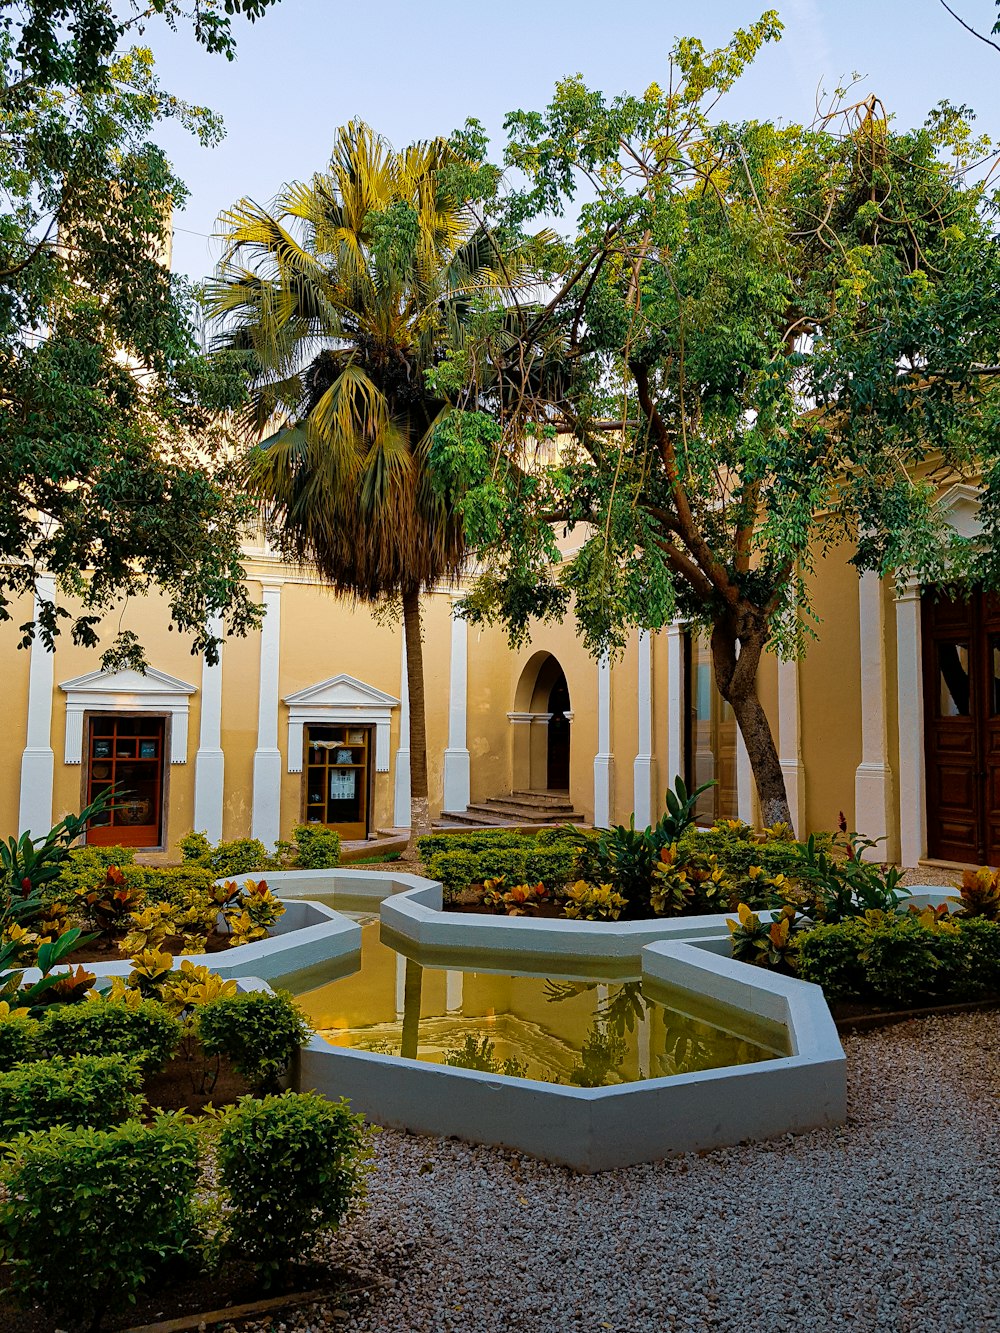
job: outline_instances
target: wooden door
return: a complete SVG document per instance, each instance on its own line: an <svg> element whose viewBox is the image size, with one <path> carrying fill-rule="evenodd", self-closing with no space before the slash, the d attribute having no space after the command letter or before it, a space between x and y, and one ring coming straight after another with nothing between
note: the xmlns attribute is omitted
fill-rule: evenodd
<svg viewBox="0 0 1000 1333"><path fill-rule="evenodd" d="M338 832L344 839L363 839L368 836L369 822L370 760L371 728L358 726L309 725L305 731L304 818L306 823L323 824Z"/></svg>
<svg viewBox="0 0 1000 1333"><path fill-rule="evenodd" d="M112 809L89 823L86 835L87 844L155 848L162 845L162 818L164 775L165 718L109 714L93 716L88 720L87 745L86 799L88 804L116 783L121 792Z"/></svg>
<svg viewBox="0 0 1000 1333"><path fill-rule="evenodd" d="M925 752L928 853L932 858L961 862L1000 864L1000 602L977 589L966 599L952 599L929 590L922 597L922 615Z"/></svg>

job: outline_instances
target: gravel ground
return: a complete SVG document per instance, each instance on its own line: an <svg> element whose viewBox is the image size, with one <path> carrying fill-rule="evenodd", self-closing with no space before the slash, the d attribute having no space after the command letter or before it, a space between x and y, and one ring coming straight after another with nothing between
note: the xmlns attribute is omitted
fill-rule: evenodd
<svg viewBox="0 0 1000 1333"><path fill-rule="evenodd" d="M559 1333L563 1330L626 1333L699 1333L707 1329L741 1333L811 1333L850 1327L856 1333L995 1333L1000 1330L1000 1156L1000 1012L923 1019L845 1039L849 1064L851 1120L846 1127L585 1177L495 1149L387 1132L379 1134L369 1205L330 1246L331 1258L353 1270L367 1294L340 1297L343 1308L316 1308L254 1326L275 1333L333 1329L355 1333Z"/></svg>

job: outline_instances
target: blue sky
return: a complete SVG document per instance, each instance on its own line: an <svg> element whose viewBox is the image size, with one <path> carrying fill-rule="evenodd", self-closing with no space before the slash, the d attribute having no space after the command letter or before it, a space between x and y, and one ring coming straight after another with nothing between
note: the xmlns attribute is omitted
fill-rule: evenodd
<svg viewBox="0 0 1000 1333"><path fill-rule="evenodd" d="M160 136L191 193L187 208L175 218L174 267L197 279L211 272L218 247L210 238L218 213L245 195L267 203L285 181L306 178L325 165L336 127L355 116L365 119L397 145L454 129L470 114L482 120L499 145L504 114L512 108L542 108L558 78L578 72L604 92L639 91L666 74L668 51L678 35L695 35L713 47L759 16L766 0L702 0L701 5L670 0L513 0L495 7L451 0L372 0L366 5L334 0L281 0L260 23L239 25L239 57L233 65L197 50L189 33L149 32L166 89L222 113L228 136L216 149L204 149L170 126ZM974 107L980 128L1000 141L1000 53L965 33L935 0L772 0L786 26L781 43L765 49L746 78L723 103L726 115L796 121L811 118L818 85L831 89L856 70L866 78L861 92L876 91L900 124L915 124L942 97ZM995 14L992 0L949 0L953 8L981 31L988 32Z"/></svg>

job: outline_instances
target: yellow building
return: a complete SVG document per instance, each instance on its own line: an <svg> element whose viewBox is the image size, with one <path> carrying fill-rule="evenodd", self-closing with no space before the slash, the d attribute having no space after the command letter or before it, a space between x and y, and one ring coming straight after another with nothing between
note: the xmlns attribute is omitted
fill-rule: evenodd
<svg viewBox="0 0 1000 1333"><path fill-rule="evenodd" d="M226 642L218 667L191 656L184 638L168 632L165 607L156 597L127 604L123 624L140 634L151 668L147 675L101 672L97 652L61 641L56 653L17 650L17 626L30 616L30 606L16 607L2 634L7 724L0 735L6 783L0 793L0 829L39 832L116 779L133 793L113 828L92 829L91 839L126 843L173 860L178 839L194 827L217 839L253 835L270 844L304 820L327 823L354 838L408 823L407 709L401 631L336 600L314 580L256 548L245 562L251 591L268 609L261 633ZM813 582L821 635L800 664L764 659L758 685L776 737L797 831L829 829L843 810L850 827L886 839L887 855L909 866L929 856L956 862L1000 858L1000 753L1000 630L985 604L944 605L916 586L899 590L869 574L859 578L843 548L820 560ZM516 791L566 793L562 806L597 824L657 818L665 786L680 772L690 783L717 780L701 812L755 818L751 770L731 714L715 692L707 650L681 625L633 636L624 657L608 666L585 654L571 624L539 627L530 646L512 652L501 630L471 628L452 614L453 592L440 591L425 598L425 653L429 774L433 813L459 812ZM940 497L950 521L967 536L976 534L978 500L974 488L955 484Z"/></svg>

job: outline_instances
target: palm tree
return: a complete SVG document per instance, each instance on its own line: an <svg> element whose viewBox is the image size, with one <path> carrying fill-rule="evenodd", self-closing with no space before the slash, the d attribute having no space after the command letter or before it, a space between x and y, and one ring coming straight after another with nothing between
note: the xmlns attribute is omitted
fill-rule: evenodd
<svg viewBox="0 0 1000 1333"><path fill-rule="evenodd" d="M222 217L225 251L208 294L210 312L222 325L215 347L243 353L249 368L251 402L242 424L255 444L247 455L246 480L282 553L315 567L337 594L355 601L402 606L410 708L411 840L430 826L428 793L420 593L459 576L466 556L462 521L433 483L428 455L435 425L450 406L429 389L425 373L441 360L445 347L459 346L470 299L487 287L511 291L511 268L466 205L443 190L443 169L462 164L444 139L416 143L397 154L365 124L354 121L339 131L329 169L308 183L287 186L270 210L244 199Z"/></svg>

